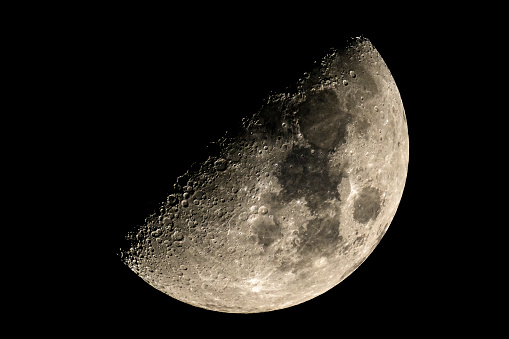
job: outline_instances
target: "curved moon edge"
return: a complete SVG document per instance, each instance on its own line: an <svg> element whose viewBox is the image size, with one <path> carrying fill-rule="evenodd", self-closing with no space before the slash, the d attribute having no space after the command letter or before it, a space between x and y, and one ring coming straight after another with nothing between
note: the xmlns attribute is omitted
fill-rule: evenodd
<svg viewBox="0 0 509 339"><path fill-rule="evenodd" d="M395 214L403 192L408 168L409 150L406 117L398 89L390 72L378 52L366 38L354 38L347 48L329 52L315 68L300 79L294 92L270 96L260 110L249 119L245 119L240 134L220 139L221 153L196 166L177 179L175 190L161 205L160 211L148 217L144 225L126 237L130 245L120 252L123 262L153 287L183 302L210 310L233 313L256 313L286 308L307 301L329 290L350 275L372 252L387 230Z"/></svg>

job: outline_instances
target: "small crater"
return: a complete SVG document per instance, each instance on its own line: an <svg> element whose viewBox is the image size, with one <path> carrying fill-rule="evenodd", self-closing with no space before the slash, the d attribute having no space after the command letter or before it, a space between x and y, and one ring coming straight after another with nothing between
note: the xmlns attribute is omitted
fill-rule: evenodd
<svg viewBox="0 0 509 339"><path fill-rule="evenodd" d="M172 206L176 204L178 200L176 196L174 195L169 195L167 199L168 203L168 204Z"/></svg>
<svg viewBox="0 0 509 339"><path fill-rule="evenodd" d="M223 171L225 170L227 166L227 162L226 160L221 158L221 159L216 160L214 163L214 168L218 171Z"/></svg>
<svg viewBox="0 0 509 339"><path fill-rule="evenodd" d="M258 213L261 214L267 214L268 212L268 208L266 206L262 206L258 209Z"/></svg>
<svg viewBox="0 0 509 339"><path fill-rule="evenodd" d="M161 229L156 229L158 230L153 231L151 234L153 237L159 237L162 233Z"/></svg>
<svg viewBox="0 0 509 339"><path fill-rule="evenodd" d="M245 221L247 220L249 215L247 215L249 214L245 212L241 212L238 217L241 221Z"/></svg>

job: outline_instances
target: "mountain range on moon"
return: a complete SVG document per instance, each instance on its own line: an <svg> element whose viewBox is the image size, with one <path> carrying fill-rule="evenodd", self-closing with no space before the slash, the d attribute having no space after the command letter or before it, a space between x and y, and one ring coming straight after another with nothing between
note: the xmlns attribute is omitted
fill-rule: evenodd
<svg viewBox="0 0 509 339"><path fill-rule="evenodd" d="M245 118L238 133L225 135L217 142L218 152L202 162L196 163L176 180L175 189L161 205L159 211L147 217L146 222L127 236L128 245L121 249L122 260L145 281L160 291L189 304L216 311L235 313L257 313L292 307L322 294L345 279L366 259L383 237L393 218L402 195L408 168L409 145L405 113L397 86L381 56L366 38L351 39L346 48L332 50L298 81L293 92L270 95L260 109L253 116Z"/></svg>

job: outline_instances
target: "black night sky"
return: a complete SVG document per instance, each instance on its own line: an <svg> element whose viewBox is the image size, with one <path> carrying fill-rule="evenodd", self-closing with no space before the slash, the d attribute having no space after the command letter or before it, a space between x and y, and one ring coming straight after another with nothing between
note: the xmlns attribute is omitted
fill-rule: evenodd
<svg viewBox="0 0 509 339"><path fill-rule="evenodd" d="M329 20L317 25L306 25L303 20L264 18L228 20L211 16L178 20L178 10L168 20L152 19L149 14L139 18L135 12L125 17L122 13L110 14L99 25L92 22L78 35L85 45L80 51L79 75L83 80L81 121L85 127L82 166L86 169L87 203L80 206L90 229L82 234L89 248L80 248L85 257L92 251L86 266L76 280L87 285L83 293L69 291L68 304L89 310L71 316L84 327L101 328L111 334L149 333L167 328L168 335L204 330L201 324L215 324L210 333L235 333L229 324L250 325L238 333L255 333L264 324L286 324L291 327L305 326L335 327L344 321L360 327L364 319L381 318L390 327L401 321L412 321L411 313L422 315L421 307L429 307L429 288L437 288L430 278L433 264L427 261L423 253L434 245L428 241L425 207L415 207L415 201L421 201L420 192L414 188L419 178L419 167L426 161L419 158L419 152L433 145L424 145L417 140L421 130L415 117L431 104L423 103L417 92L426 87L427 76L431 71L419 53L440 43L440 38L420 31L410 39L405 25L366 27L362 25L352 26ZM121 263L117 253L126 232L142 222L166 196L176 179L197 159L204 159L211 150L205 146L239 125L240 118L255 113L269 93L285 91L285 87L291 85L332 47L340 47L349 38L361 35L371 40L388 66L399 88L407 116L410 140L410 160L408 177L403 197L391 226L372 254L352 275L330 291L305 303L283 310L254 315L225 314L197 308L173 299L150 286Z"/></svg>

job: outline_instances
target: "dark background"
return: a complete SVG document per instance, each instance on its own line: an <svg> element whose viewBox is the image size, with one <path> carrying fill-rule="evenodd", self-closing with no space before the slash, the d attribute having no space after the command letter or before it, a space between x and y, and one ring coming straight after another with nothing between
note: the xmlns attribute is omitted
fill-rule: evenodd
<svg viewBox="0 0 509 339"><path fill-rule="evenodd" d="M447 63L450 37L431 30L429 20L414 22L394 16L360 18L357 13L329 15L322 20L310 21L311 13L266 15L245 10L236 16L202 13L199 17L189 10L173 9L164 13L117 8L85 18L60 44L63 53L57 57L69 70L61 75L63 88L76 113L64 133L71 140L79 140L69 152L68 168L77 172L68 182L75 193L60 198L75 202L70 221L85 224L71 255L64 260L72 278L65 286L65 303L62 309L73 328L119 335L164 333L168 336L201 332L213 335L267 334L270 327L304 329L314 331L344 326L361 334L376 328L408 326L422 330L450 322L449 311L458 308L456 290L443 275L445 267L458 258L440 253L447 244L435 232L447 226L435 220L442 203L441 188L428 181L423 184L441 141L428 136L440 134L442 125L430 122L430 113L441 116L436 103L445 98L452 80L437 82L437 77L448 78L442 69ZM253 114L270 92L278 93L291 85L332 47L341 47L347 39L361 35L370 39L388 66L399 88L407 116L410 140L410 165L403 198L389 230L370 257L349 277L330 291L307 302L284 310L252 315L223 314L194 307L171 298L148 285L122 264L117 254L125 233L141 223L167 195L176 179L194 162L214 151L208 144L236 127L242 117ZM355 25L346 18L354 15ZM237 324L245 328L238 333ZM323 7L324 14L332 10Z"/></svg>

